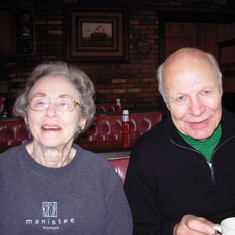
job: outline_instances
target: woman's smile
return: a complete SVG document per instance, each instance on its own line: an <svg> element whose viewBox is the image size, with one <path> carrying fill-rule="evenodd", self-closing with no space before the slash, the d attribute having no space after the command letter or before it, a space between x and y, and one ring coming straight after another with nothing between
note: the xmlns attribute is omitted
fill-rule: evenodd
<svg viewBox="0 0 235 235"><path fill-rule="evenodd" d="M55 124L46 124L42 125L41 129L44 131L61 131L62 129L59 125Z"/></svg>

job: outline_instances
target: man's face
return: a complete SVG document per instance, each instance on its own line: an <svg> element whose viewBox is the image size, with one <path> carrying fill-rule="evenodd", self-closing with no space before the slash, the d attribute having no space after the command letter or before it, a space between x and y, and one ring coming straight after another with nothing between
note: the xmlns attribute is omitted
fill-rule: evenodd
<svg viewBox="0 0 235 235"><path fill-rule="evenodd" d="M221 95L216 73L211 66L207 59L203 58L204 57L196 58L187 57L179 59L165 67L164 72L164 85L168 106L173 122L178 130L184 134L202 142L212 135L220 122L222 114L221 99Z"/></svg>

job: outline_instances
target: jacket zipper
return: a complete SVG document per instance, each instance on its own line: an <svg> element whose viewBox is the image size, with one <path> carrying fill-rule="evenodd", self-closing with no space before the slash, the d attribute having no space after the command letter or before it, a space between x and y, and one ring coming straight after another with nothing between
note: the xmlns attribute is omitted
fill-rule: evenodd
<svg viewBox="0 0 235 235"><path fill-rule="evenodd" d="M171 142L175 145L182 148L192 151L197 152L204 160L209 167L209 169L210 171L213 184L214 186L215 184L215 180L214 175L215 173L212 163L211 163L209 163L203 154L195 149L186 147L178 144L176 143L171 139ZM211 160L211 162L213 161L212 160L214 153L216 150L213 152L213 154Z"/></svg>
<svg viewBox="0 0 235 235"><path fill-rule="evenodd" d="M212 185L215 185L215 180L214 175L215 173L212 163L207 162L209 166L211 174L212 180L214 184Z"/></svg>
<svg viewBox="0 0 235 235"><path fill-rule="evenodd" d="M200 152L192 148L190 148L180 145L176 143L171 139L170 140L173 144L179 147L193 151L199 153L203 158L206 162L209 167L209 168L211 175L213 183L214 186L215 184L215 170L214 170L212 162L213 160L214 155L220 147L221 147L234 138L235 138L235 136L232 137L228 139L224 142L215 148L215 149L213 153L211 158L211 162L208 162L204 155Z"/></svg>

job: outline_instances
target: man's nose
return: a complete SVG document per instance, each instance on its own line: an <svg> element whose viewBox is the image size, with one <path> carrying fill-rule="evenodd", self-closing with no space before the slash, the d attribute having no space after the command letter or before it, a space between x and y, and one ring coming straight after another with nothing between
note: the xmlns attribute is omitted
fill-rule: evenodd
<svg viewBox="0 0 235 235"><path fill-rule="evenodd" d="M204 104L202 100L200 98L196 97L196 98L191 99L189 110L191 115L192 114L194 116L199 116L204 112L205 108Z"/></svg>

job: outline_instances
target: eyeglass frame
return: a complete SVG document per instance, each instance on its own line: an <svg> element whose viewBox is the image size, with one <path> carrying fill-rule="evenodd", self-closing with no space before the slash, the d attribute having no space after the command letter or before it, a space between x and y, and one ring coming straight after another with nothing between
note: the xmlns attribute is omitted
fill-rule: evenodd
<svg viewBox="0 0 235 235"><path fill-rule="evenodd" d="M59 110L57 107L57 103L55 102L59 99L68 98L72 100L75 104L73 109L69 111L64 110L66 112L72 112L76 107L77 104L82 109L84 110L84 107L80 105L80 103L76 101L76 100L69 96L60 97L56 99L52 102L50 102L49 98L48 98L45 96L36 96L38 95L32 97L32 98L27 101L28 105L29 106L31 110L36 111L43 111L47 110L50 104L55 104L56 110L63 111L63 110ZM43 110L36 110L32 108L30 104L31 104L32 99L36 98L35 97L45 98L48 102L48 106Z"/></svg>

